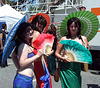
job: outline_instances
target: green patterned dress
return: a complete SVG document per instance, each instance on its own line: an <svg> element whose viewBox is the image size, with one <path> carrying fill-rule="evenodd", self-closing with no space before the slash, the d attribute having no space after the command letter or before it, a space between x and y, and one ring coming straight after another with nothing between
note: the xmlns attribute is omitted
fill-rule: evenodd
<svg viewBox="0 0 100 88"><path fill-rule="evenodd" d="M61 62L59 63L60 69L60 75L62 88L81 88L81 74L80 76L81 68L81 64L79 63L73 62L69 63Z"/></svg>
<svg viewBox="0 0 100 88"><path fill-rule="evenodd" d="M59 62L60 70L60 75L62 88L81 88L81 74L80 76L81 68L81 64L76 62L69 62L67 63L63 62ZM65 47L64 48L65 50Z"/></svg>

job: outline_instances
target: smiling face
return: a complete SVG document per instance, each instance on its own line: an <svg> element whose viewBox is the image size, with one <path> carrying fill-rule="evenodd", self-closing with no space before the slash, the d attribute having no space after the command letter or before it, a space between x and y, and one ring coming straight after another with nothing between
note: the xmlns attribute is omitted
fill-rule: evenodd
<svg viewBox="0 0 100 88"><path fill-rule="evenodd" d="M78 31L78 26L76 26L75 22L72 22L71 26L70 24L70 29L71 35L76 36Z"/></svg>
<svg viewBox="0 0 100 88"><path fill-rule="evenodd" d="M71 38L74 37L72 38L76 37L80 37L81 33L81 23L79 19L75 17L71 18L70 18L67 23L67 32L68 30L67 37L69 38Z"/></svg>
<svg viewBox="0 0 100 88"><path fill-rule="evenodd" d="M38 22L37 21L36 26L41 33L43 30L43 24Z"/></svg>
<svg viewBox="0 0 100 88"><path fill-rule="evenodd" d="M44 29L47 24L46 20L43 16L39 15L35 17L32 21L32 25L35 24L36 28L36 30L40 32L40 33L43 32Z"/></svg>
<svg viewBox="0 0 100 88"><path fill-rule="evenodd" d="M33 30L30 26L28 27L27 27L24 33L23 32L24 37L29 39L33 38Z"/></svg>

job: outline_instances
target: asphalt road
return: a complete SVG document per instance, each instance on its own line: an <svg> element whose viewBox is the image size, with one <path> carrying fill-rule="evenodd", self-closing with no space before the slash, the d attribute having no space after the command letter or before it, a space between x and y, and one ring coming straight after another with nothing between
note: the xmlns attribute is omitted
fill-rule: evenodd
<svg viewBox="0 0 100 88"><path fill-rule="evenodd" d="M16 69L11 59L8 59L8 65L10 65L4 68L0 68L0 88L13 88L13 80L16 73ZM100 70L90 70L89 68L88 72L84 72L84 71L81 72L82 78L82 88L100 88ZM59 80L59 82L55 82L53 78L53 75L52 77L52 84L53 88L61 88L61 84ZM35 88L36 84L36 80L34 76L33 82L34 88Z"/></svg>

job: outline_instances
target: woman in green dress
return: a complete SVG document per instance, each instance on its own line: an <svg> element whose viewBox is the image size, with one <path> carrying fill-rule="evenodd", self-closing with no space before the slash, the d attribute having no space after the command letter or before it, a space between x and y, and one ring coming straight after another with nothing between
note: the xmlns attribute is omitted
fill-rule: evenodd
<svg viewBox="0 0 100 88"><path fill-rule="evenodd" d="M68 34L60 39L60 41L57 46L57 48L55 54L58 59L60 59L60 64L59 62L60 70L60 75L62 88L81 88L81 74L80 76L81 68L81 64L76 62L72 62L70 59L70 58L65 57L65 51L62 56L61 53L63 49L65 50L66 48L61 40L73 40L79 43L85 47L89 47L88 46L87 38L86 37L81 35L80 33L81 29L81 24L79 19L74 17L72 18L70 18L66 24L67 24L67 28Z"/></svg>

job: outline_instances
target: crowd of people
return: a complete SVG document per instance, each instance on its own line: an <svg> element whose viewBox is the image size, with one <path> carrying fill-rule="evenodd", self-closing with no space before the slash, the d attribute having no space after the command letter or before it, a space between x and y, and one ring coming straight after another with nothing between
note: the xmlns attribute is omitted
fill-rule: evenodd
<svg viewBox="0 0 100 88"><path fill-rule="evenodd" d="M49 87L45 87L46 83L39 79L44 75L45 75L44 70L42 64L41 57L44 56L45 56L43 51L42 49L38 50L37 49L37 53L34 52L34 45L33 43L39 35L43 33L44 29L45 28L47 24L47 20L41 15L38 15L33 18L31 22L25 22L21 23L16 32L15 36L17 36L16 43L16 47L14 50L12 54L12 59L17 69L13 84L13 88L33 88L32 80L35 74L37 84L36 88L52 88L51 74L53 77L55 74L56 68L58 69L59 75L56 77L59 77L60 75L61 80L62 88L81 88L81 74L80 76L81 68L81 64L79 63L70 61L68 58L63 55L61 55L62 50L64 49L64 45L60 42L63 40L69 40L67 39L73 40L79 43L85 47L87 48L88 46L87 38L86 37L81 35L80 33L81 29L81 24L79 19L74 17L69 19L67 23L66 24L68 33L58 41L57 42L56 31L57 27L53 24L51 24L46 33L47 34L53 34L51 35L55 36L54 43L53 43L51 51L48 52L50 52L49 56L46 56L47 60L45 58L45 62L48 68L49 72L49 82L50 86ZM59 62L59 66L56 65L56 62ZM65 74L61 74L62 72L63 70ZM1 49L2 51L2 46ZM65 53L64 51L63 53Z"/></svg>

